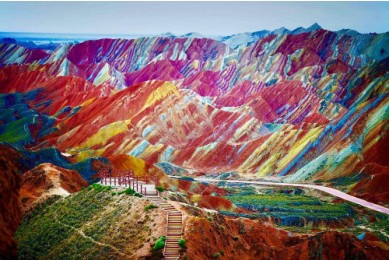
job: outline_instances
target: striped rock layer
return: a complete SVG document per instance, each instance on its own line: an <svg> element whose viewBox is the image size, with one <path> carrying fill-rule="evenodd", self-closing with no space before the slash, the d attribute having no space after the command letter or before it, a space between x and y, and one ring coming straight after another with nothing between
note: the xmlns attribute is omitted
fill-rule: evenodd
<svg viewBox="0 0 389 260"><path fill-rule="evenodd" d="M136 157L156 166L169 174L224 174L254 179L270 176L285 178L288 182L322 181L337 185L346 179L358 185L351 191L363 196L371 196L373 189L377 194L371 200L389 201L389 194L381 183L388 179L389 59L389 34L361 34L348 30L333 32L316 27L309 30L286 31L279 33L267 32L237 46L239 35L221 40L187 37L147 37L130 40L120 39L106 39L87 41L77 44L61 44L54 50L32 49L13 43L0 43L0 140L27 151L39 151L52 148L70 156L71 163L79 163L97 157L126 159Z"/></svg>

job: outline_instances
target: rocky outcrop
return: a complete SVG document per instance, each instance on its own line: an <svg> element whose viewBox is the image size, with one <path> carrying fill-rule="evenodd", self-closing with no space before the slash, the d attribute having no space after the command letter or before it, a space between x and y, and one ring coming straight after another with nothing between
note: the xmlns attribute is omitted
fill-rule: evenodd
<svg viewBox="0 0 389 260"><path fill-rule="evenodd" d="M14 238L14 234L19 224L21 217L21 211L18 196L20 185L20 175L21 168L18 163L18 159L20 156L16 151L9 146L5 145L0 145L0 259L16 259L17 255L17 246Z"/></svg>
<svg viewBox="0 0 389 260"><path fill-rule="evenodd" d="M21 183L20 194L20 199L23 213L32 210L37 203L42 203L52 196L56 195L63 196L67 196L73 193L81 190L81 188L89 186L88 185L85 180L75 171L64 169L48 163L42 164L23 174Z"/></svg>
<svg viewBox="0 0 389 260"><path fill-rule="evenodd" d="M250 220L242 218L229 218L217 214L212 217L198 217L188 216L185 221L184 233L183 237L187 240L186 244L188 248L185 253L188 259L210 259L214 258L227 259L293 259L385 259L389 251L387 244L366 239L362 241L350 234L333 231L328 231L319 233L312 235L298 235L282 230L277 229L272 226L257 220Z"/></svg>

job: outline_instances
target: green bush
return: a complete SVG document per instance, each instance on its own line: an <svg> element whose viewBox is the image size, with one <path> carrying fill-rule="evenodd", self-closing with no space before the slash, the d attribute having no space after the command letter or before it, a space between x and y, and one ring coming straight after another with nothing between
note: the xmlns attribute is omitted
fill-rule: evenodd
<svg viewBox="0 0 389 260"><path fill-rule="evenodd" d="M153 204L150 204L144 207L144 211L147 211L154 208L158 208L159 207Z"/></svg>
<svg viewBox="0 0 389 260"><path fill-rule="evenodd" d="M165 244L166 238L165 236L161 236L155 243L154 248L153 246L152 251L157 251L164 248Z"/></svg>
<svg viewBox="0 0 389 260"><path fill-rule="evenodd" d="M186 249L187 248L186 244L186 240L185 239L181 239L178 241L178 245L183 249Z"/></svg>
<svg viewBox="0 0 389 260"><path fill-rule="evenodd" d="M142 197L142 195L138 193L134 190L132 188L128 188L122 191L117 193L119 195L124 194L132 196L141 197Z"/></svg>
<svg viewBox="0 0 389 260"><path fill-rule="evenodd" d="M161 186L157 186L156 189L157 190L160 192L163 192L164 190L165 189Z"/></svg>
<svg viewBox="0 0 389 260"><path fill-rule="evenodd" d="M128 188L124 190L124 193L128 195L133 195L137 192L136 191L130 188Z"/></svg>
<svg viewBox="0 0 389 260"><path fill-rule="evenodd" d="M141 194L137 193L136 192L133 196L139 197L143 197Z"/></svg>

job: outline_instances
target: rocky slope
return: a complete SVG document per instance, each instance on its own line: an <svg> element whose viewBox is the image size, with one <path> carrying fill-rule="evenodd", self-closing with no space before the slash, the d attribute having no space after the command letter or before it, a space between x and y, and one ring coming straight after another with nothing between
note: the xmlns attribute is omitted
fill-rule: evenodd
<svg viewBox="0 0 389 260"><path fill-rule="evenodd" d="M257 220L251 220L243 218L231 218L225 217L216 213L211 213L198 210L189 209L190 213L185 216L185 220L184 237L186 241L187 248L184 254L188 259L235 259L239 256L239 259L350 259L385 259L388 253L389 247L387 243L380 242L373 236L366 236L361 240L350 234L333 231L327 231L309 235L299 235L275 228L268 223ZM196 217L191 214L195 213Z"/></svg>
<svg viewBox="0 0 389 260"><path fill-rule="evenodd" d="M10 147L6 145L0 145L0 259L15 259L17 256L17 245L14 239L14 234L18 226L22 216L18 198L20 185L20 178L19 174L22 169L17 160L20 155Z"/></svg>
<svg viewBox="0 0 389 260"><path fill-rule="evenodd" d="M56 195L61 196L67 196L88 186L84 179L77 172L68 170L49 164L41 164L33 169L24 173L22 176L21 186L19 196L22 206L22 210L24 213L34 208L36 204L42 203L51 197Z"/></svg>

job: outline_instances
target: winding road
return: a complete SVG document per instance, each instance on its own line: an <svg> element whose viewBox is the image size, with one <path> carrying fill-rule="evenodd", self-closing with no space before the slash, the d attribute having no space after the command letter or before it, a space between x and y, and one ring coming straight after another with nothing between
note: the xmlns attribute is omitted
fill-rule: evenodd
<svg viewBox="0 0 389 260"><path fill-rule="evenodd" d="M249 181L229 180L225 180L205 178L192 178L196 181L201 182L219 182L238 183L251 184L255 185L272 186L278 186L297 187L313 189L322 191L331 195L342 199L359 205L379 212L389 215L389 208L369 202L365 200L358 198L343 192L333 188L317 185L307 184L285 183L272 182L258 181ZM181 178L178 176L169 176L175 178Z"/></svg>

